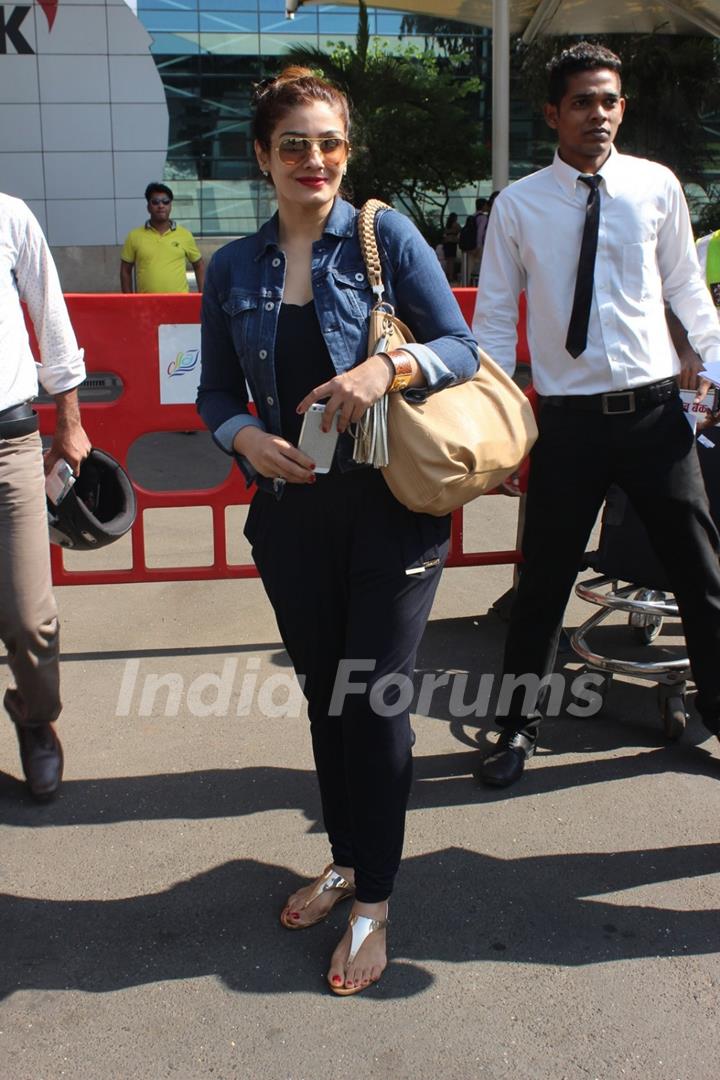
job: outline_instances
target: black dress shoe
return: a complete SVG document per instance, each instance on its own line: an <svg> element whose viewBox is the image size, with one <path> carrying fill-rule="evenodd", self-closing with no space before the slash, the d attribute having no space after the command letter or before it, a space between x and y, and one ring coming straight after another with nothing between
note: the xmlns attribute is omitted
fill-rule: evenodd
<svg viewBox="0 0 720 1080"><path fill-rule="evenodd" d="M525 762L535 751L537 735L523 730L509 730L502 734L494 751L483 758L474 776L481 782L492 786L501 787L509 786L519 780L524 770Z"/></svg>
<svg viewBox="0 0 720 1080"><path fill-rule="evenodd" d="M54 797L59 789L63 772L63 750L52 724L32 726L15 725L20 746L20 754L23 770L31 792L34 798L40 801L46 801Z"/></svg>

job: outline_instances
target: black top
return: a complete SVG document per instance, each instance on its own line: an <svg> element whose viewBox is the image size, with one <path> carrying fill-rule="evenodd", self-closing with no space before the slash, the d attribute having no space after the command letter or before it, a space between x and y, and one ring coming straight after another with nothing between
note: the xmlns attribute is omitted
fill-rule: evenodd
<svg viewBox="0 0 720 1080"><path fill-rule="evenodd" d="M334 377L336 373L320 328L314 302L311 301L303 306L282 303L279 319L275 347L275 374L281 417L281 429L283 437L297 447L303 418L296 413L297 405L312 389Z"/></svg>
<svg viewBox="0 0 720 1080"><path fill-rule="evenodd" d="M297 406L311 390L337 375L321 331L314 301L301 306L282 303L280 311L275 346L275 376L280 410L281 434L293 445L298 446L303 417L296 413ZM349 430L339 436L332 471L363 470L371 466L353 462L353 439Z"/></svg>

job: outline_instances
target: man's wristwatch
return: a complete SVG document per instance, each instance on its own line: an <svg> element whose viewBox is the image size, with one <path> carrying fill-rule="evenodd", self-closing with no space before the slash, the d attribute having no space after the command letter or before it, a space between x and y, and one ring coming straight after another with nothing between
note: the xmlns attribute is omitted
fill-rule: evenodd
<svg viewBox="0 0 720 1080"><path fill-rule="evenodd" d="M391 353L387 352L382 352L378 354L387 360L392 368L394 375L387 389L387 393L391 393L398 392L406 388L410 384L413 374L413 366L410 356L406 353L401 351Z"/></svg>

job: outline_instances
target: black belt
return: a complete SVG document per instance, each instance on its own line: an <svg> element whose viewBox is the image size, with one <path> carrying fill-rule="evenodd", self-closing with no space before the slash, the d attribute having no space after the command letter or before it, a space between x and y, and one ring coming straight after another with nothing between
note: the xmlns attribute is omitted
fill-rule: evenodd
<svg viewBox="0 0 720 1080"><path fill-rule="evenodd" d="M539 398L542 404L584 411L600 412L606 415L628 414L669 401L679 394L677 381L674 376L630 390L590 395L574 395L548 396Z"/></svg>
<svg viewBox="0 0 720 1080"><path fill-rule="evenodd" d="M24 403L0 411L0 438L5 440L30 434L38 431L38 417L29 404Z"/></svg>

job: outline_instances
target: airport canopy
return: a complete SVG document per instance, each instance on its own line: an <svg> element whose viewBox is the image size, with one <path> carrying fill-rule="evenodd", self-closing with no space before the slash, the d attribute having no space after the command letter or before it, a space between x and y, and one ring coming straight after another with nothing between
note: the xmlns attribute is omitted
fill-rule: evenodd
<svg viewBox="0 0 720 1080"><path fill-rule="evenodd" d="M385 0L375 6L386 10L425 15L493 28L493 189L500 189L508 183L509 81L509 37L511 33L521 34L524 43L529 44L539 35L590 35L602 33L638 33L697 34L720 37L720 0L546 0ZM321 2L321 0L286 0L286 10L289 18L305 3ZM336 0L340 6L357 6L357 0Z"/></svg>
<svg viewBox="0 0 720 1080"><path fill-rule="evenodd" d="M576 0L507 0L509 31L521 34L526 45L540 34L553 35L577 35L603 33L641 33L660 32L678 34L706 34L720 36L720 0ZM383 9L426 15L488 27L493 27L498 0L385 0L381 3L373 5ZM319 0L288 0L287 11L291 15L304 3L319 2ZM335 0L341 6L357 6L357 0Z"/></svg>

